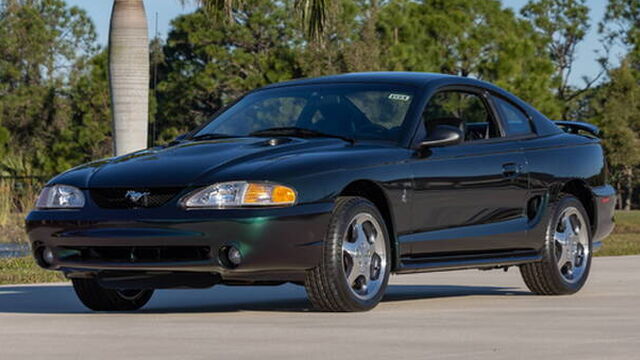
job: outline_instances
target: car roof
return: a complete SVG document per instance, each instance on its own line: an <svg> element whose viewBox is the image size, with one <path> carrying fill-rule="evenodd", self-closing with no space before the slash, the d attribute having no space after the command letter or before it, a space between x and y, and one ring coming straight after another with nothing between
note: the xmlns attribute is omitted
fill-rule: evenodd
<svg viewBox="0 0 640 360"><path fill-rule="evenodd" d="M410 72L361 72L359 73L349 73L317 77L292 80L268 85L262 88L270 88L288 86L312 84L335 83L360 83L364 82L385 83L391 83L415 86L423 86L434 80L440 80L448 78L452 79L458 79L461 77L449 75L432 73Z"/></svg>
<svg viewBox="0 0 640 360"><path fill-rule="evenodd" d="M263 87L258 90L300 85L327 84L336 83L369 83L394 84L424 88L431 85L437 86L444 85L465 85L481 87L498 93L513 100L517 99L519 104L522 101L510 93L488 82L466 77L436 73L414 72L361 72L357 73L349 73L309 78L299 79L271 84Z"/></svg>

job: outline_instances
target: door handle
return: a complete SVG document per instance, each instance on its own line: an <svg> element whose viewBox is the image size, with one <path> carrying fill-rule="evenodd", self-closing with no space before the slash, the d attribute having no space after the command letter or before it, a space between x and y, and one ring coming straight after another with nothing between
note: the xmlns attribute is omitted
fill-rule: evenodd
<svg viewBox="0 0 640 360"><path fill-rule="evenodd" d="M503 175L506 177L514 177L518 176L521 170L521 168L519 164L515 163L506 163L502 165L503 171Z"/></svg>

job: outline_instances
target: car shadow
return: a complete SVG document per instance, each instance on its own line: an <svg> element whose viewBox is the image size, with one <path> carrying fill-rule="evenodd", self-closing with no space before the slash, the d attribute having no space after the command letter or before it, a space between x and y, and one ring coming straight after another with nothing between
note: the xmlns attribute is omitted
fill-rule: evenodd
<svg viewBox="0 0 640 360"><path fill-rule="evenodd" d="M313 312L303 287L289 284L278 286L217 286L208 290L158 290L152 300L137 314L172 313L213 313L247 311L292 312ZM31 286L8 286L0 287L0 313L51 314L76 314L91 313L79 301L70 285L33 285ZM434 285L389 285L382 302L394 302L436 299L449 297L531 295L514 287L476 286Z"/></svg>

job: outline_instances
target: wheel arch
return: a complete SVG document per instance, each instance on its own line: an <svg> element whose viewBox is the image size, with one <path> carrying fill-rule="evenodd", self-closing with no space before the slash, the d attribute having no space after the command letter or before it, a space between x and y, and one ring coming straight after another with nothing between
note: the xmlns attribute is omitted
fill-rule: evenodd
<svg viewBox="0 0 640 360"><path fill-rule="evenodd" d="M379 210L385 222L390 238L391 242L390 246L391 250L391 271L395 271L397 264L397 236L395 230L395 224L393 214L393 210L386 194L382 187L374 181L361 179L353 181L345 186L340 193L339 196L357 196L365 198L373 203Z"/></svg>
<svg viewBox="0 0 640 360"><path fill-rule="evenodd" d="M593 233L595 233L597 225L595 196L586 182L580 179L573 179L566 182L562 187L559 194L564 193L573 195L581 202L587 212Z"/></svg>

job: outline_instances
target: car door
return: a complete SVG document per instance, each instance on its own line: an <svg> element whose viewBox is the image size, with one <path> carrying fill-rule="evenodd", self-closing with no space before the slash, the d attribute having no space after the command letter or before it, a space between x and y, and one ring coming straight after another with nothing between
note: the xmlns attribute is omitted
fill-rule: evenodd
<svg viewBox="0 0 640 360"><path fill-rule="evenodd" d="M502 120L506 133L513 138L518 138L527 163L529 182L529 188L527 206L529 223L526 237L521 239L521 243L526 243L529 248L540 249L544 244L546 227L542 226L536 226L537 222L542 220L537 215L543 214L542 209L545 205L549 182L553 177L547 169L551 166L558 167L558 171L551 171L552 174L560 173L562 165L557 161L549 161L553 159L562 158L566 149L560 148L550 150L544 149L550 146L549 139L537 137L530 117L525 110L510 100L497 94L492 94L491 99Z"/></svg>
<svg viewBox="0 0 640 360"><path fill-rule="evenodd" d="M411 161L414 178L412 210L412 225L413 233L401 238L401 256L423 257L509 250L520 247L514 240L525 235L527 222L525 211L528 187L525 159L517 141L511 141L506 135L486 91L470 88L457 87L445 89L435 93L427 103L423 115L423 134L428 133L431 125L444 121L461 120L464 141L458 144L421 150Z"/></svg>

